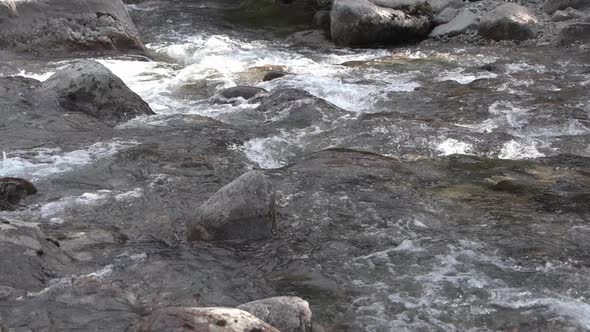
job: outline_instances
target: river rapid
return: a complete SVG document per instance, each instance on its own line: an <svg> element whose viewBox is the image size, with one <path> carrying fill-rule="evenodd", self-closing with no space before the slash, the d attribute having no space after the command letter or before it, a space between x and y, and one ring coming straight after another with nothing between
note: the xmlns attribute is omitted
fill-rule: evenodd
<svg viewBox="0 0 590 332"><path fill-rule="evenodd" d="M111 131L58 133L53 141L44 136L4 137L0 149L0 176L22 177L35 183L40 193L28 199L26 208L0 214L4 228L32 222L66 253L47 258L56 269L42 277L37 291L16 294L0 304L6 324L17 331L40 330L49 322L58 330L121 330L155 308L169 306L229 306L276 295L299 295L310 302L315 324L331 331L590 331L590 49L584 47L474 45L426 41L418 45L387 49L340 49L327 44L307 45L284 28L273 29L243 25L231 19L237 7L235 1L176 1L174 6L155 0L127 6L154 60L135 58L97 58L149 104L157 116L135 118ZM184 226L197 207L221 187L249 169L263 169L277 185L279 222L274 239L252 243L186 243ZM337 108L306 126L265 126L253 113L260 104L212 105L208 101L218 90L238 85L252 85L271 91L297 87L327 101ZM3 76L19 75L44 80L71 62L15 59L0 66ZM263 83L261 74L271 67L283 69L291 74ZM278 121L284 113L264 121Z"/></svg>

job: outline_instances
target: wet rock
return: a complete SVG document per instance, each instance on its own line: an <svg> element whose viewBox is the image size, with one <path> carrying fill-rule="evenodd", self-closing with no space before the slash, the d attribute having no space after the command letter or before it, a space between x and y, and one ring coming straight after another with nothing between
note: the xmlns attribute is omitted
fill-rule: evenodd
<svg viewBox="0 0 590 332"><path fill-rule="evenodd" d="M37 191L33 184L26 180L18 178L0 177L0 211L9 210L13 210L19 202L23 199L28 196L36 193Z"/></svg>
<svg viewBox="0 0 590 332"><path fill-rule="evenodd" d="M314 96L303 90L288 88L273 91L269 96L263 99L255 111L259 113L263 113L266 119L270 120L270 124L275 127L288 128L305 128L321 121L326 121L331 122L347 114L347 112L328 102L320 98Z"/></svg>
<svg viewBox="0 0 590 332"><path fill-rule="evenodd" d="M289 74L287 72L279 71L270 71L264 74L263 81L269 81L283 77Z"/></svg>
<svg viewBox="0 0 590 332"><path fill-rule="evenodd" d="M448 23L438 26L430 33L429 37L450 36L454 36L462 34L472 30L476 30L478 26L479 22L479 17L475 14L469 10L463 10L453 19Z"/></svg>
<svg viewBox="0 0 590 332"><path fill-rule="evenodd" d="M275 227L275 194L272 185L264 173L257 171L249 171L219 190L210 198L198 208L195 219L188 224L189 231L188 236L190 241L233 240L255 240L270 237Z"/></svg>
<svg viewBox="0 0 590 332"><path fill-rule="evenodd" d="M266 65L260 66L252 67L245 71L239 74L239 85L254 85L259 83L264 80L264 78L267 74L271 72L284 73L288 73L288 68L284 66L276 65Z"/></svg>
<svg viewBox="0 0 590 332"><path fill-rule="evenodd" d="M559 10L563 10L569 7L570 8L582 10L583 9L590 8L590 2L586 0L546 0L544 4L542 9L546 14L552 14Z"/></svg>
<svg viewBox="0 0 590 332"><path fill-rule="evenodd" d="M259 318L283 332L312 332L312 314L308 302L298 297L286 297L276 297L249 302L238 306L237 309L243 310L248 312Z"/></svg>
<svg viewBox="0 0 590 332"><path fill-rule="evenodd" d="M59 71L42 84L41 90L55 94L59 105L67 112L86 114L102 121L109 126L113 126L141 115L151 115L155 114L151 109L148 104L126 86L124 82L103 65L94 61L80 61Z"/></svg>
<svg viewBox="0 0 590 332"><path fill-rule="evenodd" d="M590 22L588 23L574 23L566 26L559 32L558 37L558 44L566 44L578 42L582 42L585 43L590 42Z"/></svg>
<svg viewBox="0 0 590 332"><path fill-rule="evenodd" d="M481 21L479 29L479 34L485 38L495 40L525 40L534 38L537 34L538 28L537 24L538 20L530 10L525 7L515 4L509 3L498 7L484 14Z"/></svg>
<svg viewBox="0 0 590 332"><path fill-rule="evenodd" d="M0 49L8 49L19 52L30 52L43 53L52 52L67 55L72 51L81 51L88 52L105 51L128 52L142 54L148 54L136 28L130 18L123 3L119 0L82 0L73 2L68 0L41 0L20 1L8 0L0 4Z"/></svg>
<svg viewBox="0 0 590 332"><path fill-rule="evenodd" d="M323 30L306 30L304 31L297 32L287 38L286 41L288 43L295 46L312 47L329 48L333 48L335 46L329 40L326 34Z"/></svg>
<svg viewBox="0 0 590 332"><path fill-rule="evenodd" d="M158 310L140 321L130 330L136 332L172 332L185 331L214 332L278 332L280 331L257 318L251 314L242 310L227 308L184 308L172 307Z"/></svg>
<svg viewBox="0 0 590 332"><path fill-rule="evenodd" d="M450 8L446 8L434 17L433 20L434 25L440 25L448 23L454 19L460 11L458 9L452 8L448 7Z"/></svg>
<svg viewBox="0 0 590 332"><path fill-rule="evenodd" d="M590 188L582 183L573 182L573 179L563 178L557 181L549 188L537 196L537 200L544 210L555 212L571 212L586 213L590 212Z"/></svg>
<svg viewBox="0 0 590 332"><path fill-rule="evenodd" d="M432 10L433 13L437 14L441 13L444 9L449 8L453 8L458 9L463 8L464 4L462 0L429 0Z"/></svg>
<svg viewBox="0 0 590 332"><path fill-rule="evenodd" d="M555 12L551 18L552 23L553 22L559 22L566 21L583 17L585 15L580 11L575 9L569 8L568 8L564 10L559 10Z"/></svg>
<svg viewBox="0 0 590 332"><path fill-rule="evenodd" d="M328 30L329 30L330 26L330 11L328 10L319 10L314 14L313 19L313 23L317 26L323 29Z"/></svg>
<svg viewBox="0 0 590 332"><path fill-rule="evenodd" d="M57 246L45 239L46 237L38 227L38 224L14 220L10 220L0 219L0 248L2 248L2 255L0 255L0 263L2 267L0 270L0 279L3 286L11 287L17 289L33 292L43 289L54 275L60 271L63 263L69 261Z"/></svg>
<svg viewBox="0 0 590 332"><path fill-rule="evenodd" d="M422 39L426 37L430 31L432 16L430 4L424 0L336 0L332 6L331 15L331 35L334 42L337 46L358 47L366 47L390 44L399 44Z"/></svg>
<svg viewBox="0 0 590 332"><path fill-rule="evenodd" d="M249 86L238 86L234 87L228 88L221 91L209 99L212 104L238 104L244 101L253 101L262 97L266 95L267 91L261 88Z"/></svg>

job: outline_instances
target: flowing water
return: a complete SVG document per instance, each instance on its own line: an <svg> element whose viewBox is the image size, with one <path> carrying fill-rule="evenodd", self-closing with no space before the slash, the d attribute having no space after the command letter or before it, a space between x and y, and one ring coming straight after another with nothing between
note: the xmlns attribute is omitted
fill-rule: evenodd
<svg viewBox="0 0 590 332"><path fill-rule="evenodd" d="M590 330L590 233L588 199L590 140L590 50L579 45L566 50L553 47L505 47L426 43L395 49L337 49L326 46L306 47L286 37L284 29L245 27L228 18L236 8L235 1L200 1L174 3L146 2L128 7L155 60L98 58L146 101L158 115L138 118L117 127L114 133L73 139L65 143L9 144L0 163L0 176L19 176L35 182L42 192L26 209L0 214L3 219L38 222L49 235L57 237L76 262L74 269L66 266L40 290L26 294L8 305L23 309L11 321L34 326L35 320L21 317L24 309L38 313L57 303L47 317L62 324L88 329L105 317L111 317L111 328L121 327L145 312L143 308L171 305L232 305L273 295L294 294L310 300L316 322L329 331L581 331ZM214 191L249 168L266 169L278 182L283 236L265 243L230 245L185 244L183 240L183 221ZM343 109L337 118L323 119L306 128L249 129L250 115L258 104L212 105L207 100L220 89L237 85L254 85L271 91L286 87L302 89ZM530 192L489 191L482 182L507 177L547 184L560 179L583 187L574 193L584 200L570 210L539 209ZM18 62L4 68L4 75L21 75L43 80L70 62L32 63ZM115 289L117 303L93 298L84 302L71 289L90 277ZM269 82L260 82L264 66L279 66L291 74ZM340 174L338 152L354 154L353 150L376 152L349 157L354 169ZM355 168L361 163L373 165L370 171ZM306 157L330 148L318 157Z"/></svg>

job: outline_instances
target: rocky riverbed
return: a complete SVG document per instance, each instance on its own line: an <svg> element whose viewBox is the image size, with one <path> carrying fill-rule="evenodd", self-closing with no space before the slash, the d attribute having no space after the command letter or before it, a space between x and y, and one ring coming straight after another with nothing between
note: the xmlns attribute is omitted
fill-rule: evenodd
<svg viewBox="0 0 590 332"><path fill-rule="evenodd" d="M590 5L577 0L469 1L440 0L422 1L269 1L199 0L155 1L87 1L73 9L66 1L2 1L0 6L0 331L590 331L590 47L587 30Z"/></svg>

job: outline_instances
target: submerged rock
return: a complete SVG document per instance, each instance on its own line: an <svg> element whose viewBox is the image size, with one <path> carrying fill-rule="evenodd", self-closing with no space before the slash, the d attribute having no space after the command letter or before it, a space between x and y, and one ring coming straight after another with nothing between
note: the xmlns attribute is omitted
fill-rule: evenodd
<svg viewBox="0 0 590 332"><path fill-rule="evenodd" d="M19 52L37 52L42 53L53 52L67 55L70 51L115 51L148 54L138 32L127 12L124 4L119 0L36 0L22 1L8 0L0 3L0 49L7 49Z"/></svg>
<svg viewBox="0 0 590 332"><path fill-rule="evenodd" d="M155 114L151 109L148 104L126 86L124 82L103 65L94 61L80 61L56 73L43 83L41 89L45 91L56 95L59 105L67 112L86 114L101 120L109 126L113 126L141 115L151 115Z"/></svg>
<svg viewBox="0 0 590 332"><path fill-rule="evenodd" d="M171 307L157 310L149 316L139 321L131 330L135 332L175 332L184 331L213 332L280 332L278 330L249 313L241 310L228 308L189 308Z"/></svg>
<svg viewBox="0 0 590 332"><path fill-rule="evenodd" d="M259 318L283 332L312 332L312 314L308 302L298 297L293 297L285 296L283 297L276 297L249 302L238 306L237 308L248 312Z"/></svg>
<svg viewBox="0 0 590 332"><path fill-rule="evenodd" d="M36 193L37 191L33 184L26 180L18 178L4 177L0 179L0 211L9 210L13 210L19 202L23 199L28 196Z"/></svg>
<svg viewBox="0 0 590 332"><path fill-rule="evenodd" d="M558 36L558 44L565 44L579 42L586 42L584 43L590 42L590 22L588 23L575 23L565 26L560 32Z"/></svg>
<svg viewBox="0 0 590 332"><path fill-rule="evenodd" d="M252 101L256 99L260 98L266 95L267 91L261 88L249 86L238 86L234 87L228 88L221 91L209 99L212 104L237 104L241 101Z"/></svg>
<svg viewBox="0 0 590 332"><path fill-rule="evenodd" d="M336 0L332 6L331 17L331 35L334 42L337 46L359 47L366 47L389 44L398 44L422 39L428 36L431 26L432 14L430 4L424 0Z"/></svg>
<svg viewBox="0 0 590 332"><path fill-rule="evenodd" d="M472 30L476 30L478 26L479 22L479 17L475 14L469 10L463 10L453 19L448 23L438 26L430 33L430 37L447 36L455 36L466 32Z"/></svg>
<svg viewBox="0 0 590 332"><path fill-rule="evenodd" d="M251 171L244 174L219 190L210 198L198 208L195 219L188 226L188 238L192 241L229 240L255 240L270 237L275 227L276 218L275 213L275 194L272 185L264 173L257 171Z"/></svg>
<svg viewBox="0 0 590 332"><path fill-rule="evenodd" d="M538 28L537 24L538 20L530 10L525 7L515 4L509 3L498 7L484 14L480 23L479 34L485 38L496 40L525 40L534 38L537 34Z"/></svg>

